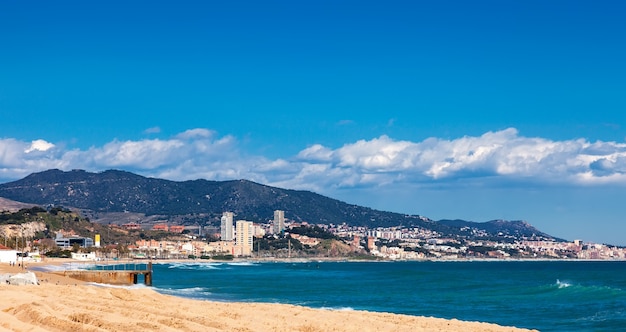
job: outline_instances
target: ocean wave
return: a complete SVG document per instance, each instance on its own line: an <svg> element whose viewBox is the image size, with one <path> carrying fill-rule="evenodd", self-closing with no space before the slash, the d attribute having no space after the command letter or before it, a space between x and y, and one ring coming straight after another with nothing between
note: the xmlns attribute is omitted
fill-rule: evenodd
<svg viewBox="0 0 626 332"><path fill-rule="evenodd" d="M249 262L188 262L173 262L171 263L164 263L164 265L168 265L167 268L170 269L193 270L205 270L228 269L229 267L244 266L257 266L257 263Z"/></svg>
<svg viewBox="0 0 626 332"><path fill-rule="evenodd" d="M123 285L117 285L101 283L89 282L91 283L86 283L89 285L106 288L112 288L127 289L131 290L136 289L141 289L150 288L150 287L143 284Z"/></svg>
<svg viewBox="0 0 626 332"><path fill-rule="evenodd" d="M169 269L193 270L201 270L220 269L220 266L224 265L221 263L198 262L197 262L193 263L167 263Z"/></svg>
<svg viewBox="0 0 626 332"><path fill-rule="evenodd" d="M167 288L162 288L154 287L153 289L158 292L163 294L181 297L190 298L207 298L212 294L207 288L199 287L183 288L179 289Z"/></svg>
<svg viewBox="0 0 626 332"><path fill-rule="evenodd" d="M251 262L229 262L224 264L234 266L254 266L258 265L258 264Z"/></svg>
<svg viewBox="0 0 626 332"><path fill-rule="evenodd" d="M622 309L617 309L612 310L603 310L596 312L591 313L590 315L579 318L575 321L580 322L604 322L610 320L623 320L626 316L626 312Z"/></svg>
<svg viewBox="0 0 626 332"><path fill-rule="evenodd" d="M336 311L355 311L355 309L351 307L320 307L319 309L323 310Z"/></svg>
<svg viewBox="0 0 626 332"><path fill-rule="evenodd" d="M611 298L617 296L622 297L626 296L626 292L622 289L603 285L589 285L581 284L569 281L562 281L557 279L555 283L552 287L557 291L565 293L562 294L572 294L589 296L602 298L605 297Z"/></svg>
<svg viewBox="0 0 626 332"><path fill-rule="evenodd" d="M571 287L572 285L572 283L563 281L561 281L558 279L557 278L556 283L557 287L560 288L564 288Z"/></svg>

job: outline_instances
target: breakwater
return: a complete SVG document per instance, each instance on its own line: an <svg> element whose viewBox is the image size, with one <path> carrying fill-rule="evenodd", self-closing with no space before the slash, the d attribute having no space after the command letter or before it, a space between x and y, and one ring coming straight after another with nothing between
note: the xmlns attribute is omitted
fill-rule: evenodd
<svg viewBox="0 0 626 332"><path fill-rule="evenodd" d="M152 286L153 273L152 262L146 263L117 263L88 265L84 264L78 265L70 265L65 270L52 272L56 274L87 282L101 283L117 285L132 285L141 282L148 286Z"/></svg>

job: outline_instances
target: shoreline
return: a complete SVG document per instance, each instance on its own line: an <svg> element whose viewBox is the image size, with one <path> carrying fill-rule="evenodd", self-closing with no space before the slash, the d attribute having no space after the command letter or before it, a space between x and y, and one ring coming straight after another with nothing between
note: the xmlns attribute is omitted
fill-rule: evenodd
<svg viewBox="0 0 626 332"><path fill-rule="evenodd" d="M400 262L434 262L439 263L452 262L626 262L626 259L581 259L537 258L522 258L518 259L502 258L480 258L458 259L416 259L412 260L402 259L393 260L389 259L374 259L370 260L364 259L336 258L332 257L300 258L260 258L249 257L245 258L235 258L231 260L195 259L152 259L152 263L177 262L197 262L218 263L241 262L266 263L281 263L285 262L298 263L331 262L344 262L348 263L357 262L387 263ZM146 262L151 260L131 260L133 262Z"/></svg>
<svg viewBox="0 0 626 332"><path fill-rule="evenodd" d="M119 330L208 331L298 331L309 332L334 330L350 332L375 331L461 331L467 332L490 331L533 331L489 323L460 321L455 319L447 319L355 310L318 309L287 304L204 301L163 294L150 287L133 288L96 285L65 277L40 269L46 266L61 266L66 263L75 262L70 259L47 259L41 262L28 264L25 269L0 264L0 273L10 273L35 272L40 285L0 285L3 298L0 308L0 331L29 330L59 331L64 330ZM177 262L190 262L190 260L177 260ZM164 262L175 262L169 259Z"/></svg>

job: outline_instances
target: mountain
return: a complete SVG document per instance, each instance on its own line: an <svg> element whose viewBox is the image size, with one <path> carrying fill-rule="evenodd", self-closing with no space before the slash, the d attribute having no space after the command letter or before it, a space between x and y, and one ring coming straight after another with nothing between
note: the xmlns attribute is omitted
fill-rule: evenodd
<svg viewBox="0 0 626 332"><path fill-rule="evenodd" d="M349 204L308 191L289 190L267 186L245 180L221 181L196 180L179 182L153 178L148 178L124 171L110 170L99 173L92 173L81 170L65 172L55 169L29 175L21 180L0 185L0 197L46 205L50 204L91 210L97 212L140 212L149 215L166 215L211 214L221 215L222 211L232 211L241 219L260 221L272 219L274 210L283 210L290 220L329 224L340 224L344 222L350 225L365 226L386 226L409 225L426 222L419 217L380 211Z"/></svg>
<svg viewBox="0 0 626 332"><path fill-rule="evenodd" d="M54 169L32 174L18 181L0 184L0 197L22 202L30 202L42 205L58 205L100 213L129 212L142 213L148 216L160 215L170 218L177 216L186 216L183 220L196 222L209 220L216 222L224 211L232 211L240 219L263 222L272 219L274 210L284 210L288 219L318 224L345 224L353 226L382 227L405 226L420 227L448 235L458 235L464 233L459 229L466 227L487 231L491 235L505 231L509 234L507 225L511 225L511 231L520 234L543 234L526 223L501 222L497 228L494 223L477 223L457 221L435 222L422 216L380 211L347 203L308 191L289 190L264 185L245 180L221 181L193 180L181 182L145 177L125 171L115 170L93 173L82 170L63 171Z"/></svg>

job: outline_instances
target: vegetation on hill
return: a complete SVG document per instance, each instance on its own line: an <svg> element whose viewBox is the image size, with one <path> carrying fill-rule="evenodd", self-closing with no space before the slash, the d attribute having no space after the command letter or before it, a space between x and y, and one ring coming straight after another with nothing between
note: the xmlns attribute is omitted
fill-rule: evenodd
<svg viewBox="0 0 626 332"><path fill-rule="evenodd" d="M318 226L306 226L302 225L304 226L293 227L289 229L289 233L296 234L307 236L312 238L325 239L339 239L335 235L329 232Z"/></svg>
<svg viewBox="0 0 626 332"><path fill-rule="evenodd" d="M0 213L0 225L23 225L28 223L37 222L45 224L45 229L30 236L28 240L37 241L41 241L47 249L54 247L53 240L56 236L56 232L61 231L84 237L94 238L96 234L100 234L103 243L122 243L127 244L134 240L135 236L129 235L129 233L118 229L112 229L104 225L95 223L66 208L60 207L52 207L48 210L38 206L22 209L13 213L5 211ZM15 236L8 236L3 232L4 241L12 246L15 244ZM20 233L20 237L25 236Z"/></svg>

